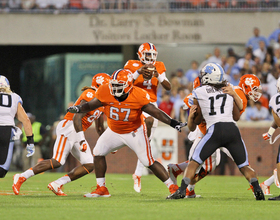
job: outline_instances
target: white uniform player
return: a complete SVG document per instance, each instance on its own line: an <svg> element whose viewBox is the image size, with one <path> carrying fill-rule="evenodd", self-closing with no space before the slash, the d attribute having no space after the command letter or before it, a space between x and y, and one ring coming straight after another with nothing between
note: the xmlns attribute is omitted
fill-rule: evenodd
<svg viewBox="0 0 280 220"><path fill-rule="evenodd" d="M197 125L201 123L202 117L206 120L207 132L195 149L191 160L186 171L180 187L176 192L168 196L167 199L178 199L185 198L187 188L193 178L194 178L196 169L220 147L224 147L228 149L234 160L241 172L247 179L252 186L257 200L265 200L264 195L259 185L255 172L249 166L247 150L235 122L240 117L239 108L233 104L239 100L223 92L222 88L227 85L223 78L224 71L220 65L216 63L209 63L205 65L201 71L202 76L201 80L202 86L193 91L194 104L191 108L188 120L188 126L191 131L195 130Z"/></svg>
<svg viewBox="0 0 280 220"><path fill-rule="evenodd" d="M9 82L7 78L1 75L0 76L0 135L0 147L1 151L0 156L0 178L4 178L9 169L12 159L14 143L14 140L19 139L21 134L21 130L15 126L14 118L16 117L23 123L25 131L27 135L27 147L28 157L33 155L35 151L31 123L22 106L22 99L18 94L11 92Z"/></svg>

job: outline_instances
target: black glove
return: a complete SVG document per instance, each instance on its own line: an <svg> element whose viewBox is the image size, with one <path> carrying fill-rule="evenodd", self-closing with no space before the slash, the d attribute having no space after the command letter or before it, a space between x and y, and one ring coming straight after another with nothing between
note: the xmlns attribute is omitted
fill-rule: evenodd
<svg viewBox="0 0 280 220"><path fill-rule="evenodd" d="M186 126L187 124L187 122L183 123L178 121L174 119L171 119L171 121L170 126L174 128L180 132L181 132L181 128Z"/></svg>
<svg viewBox="0 0 280 220"><path fill-rule="evenodd" d="M79 105L77 106L70 106L67 110L67 112L74 113L79 113L81 108Z"/></svg>

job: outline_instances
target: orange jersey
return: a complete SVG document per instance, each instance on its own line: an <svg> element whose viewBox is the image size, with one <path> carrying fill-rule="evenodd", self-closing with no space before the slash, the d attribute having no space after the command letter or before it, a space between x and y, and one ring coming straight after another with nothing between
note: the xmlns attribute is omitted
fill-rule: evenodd
<svg viewBox="0 0 280 220"><path fill-rule="evenodd" d="M120 134L130 133L130 132L134 131L141 126L144 122L141 116L142 112L141 108L149 103L150 103L150 98L148 93L142 89L138 87L132 87L126 100L119 102L110 92L109 85L105 84L100 86L96 93L96 97L102 104L105 107L104 112L107 118L108 127L113 131Z"/></svg>
<svg viewBox="0 0 280 220"><path fill-rule="evenodd" d="M245 94L241 88L237 86L234 86L234 89L238 96L242 99L243 105L243 107L241 111L240 110L240 115L242 115L242 114L245 110L247 106L247 102L248 102Z"/></svg>
<svg viewBox="0 0 280 220"><path fill-rule="evenodd" d="M135 80L134 85L141 88L145 90L149 93L151 100L151 102L156 102L157 100L157 87L159 83L158 79L156 77L152 77L152 79L147 81L146 82L141 74L140 74L138 78ZM124 69L128 69L133 73L144 65L141 61L135 60L130 60L125 64ZM156 69L159 74L163 74L166 70L164 63L159 61L156 61L155 65Z"/></svg>
<svg viewBox="0 0 280 220"><path fill-rule="evenodd" d="M87 113L82 119L82 123L83 131L87 130L92 124L94 120L97 120L101 115L103 111L104 113L104 107L100 107L100 108L94 110ZM81 100L89 101L93 99L94 98L96 93L95 90L91 89L88 89L84 91L83 92L77 100L74 105L79 105L81 102ZM73 120L74 114L69 112L64 116L64 119Z"/></svg>

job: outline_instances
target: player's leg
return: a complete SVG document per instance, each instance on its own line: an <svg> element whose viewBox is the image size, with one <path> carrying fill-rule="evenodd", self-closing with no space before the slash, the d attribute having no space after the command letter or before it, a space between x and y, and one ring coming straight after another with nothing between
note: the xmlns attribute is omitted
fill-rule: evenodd
<svg viewBox="0 0 280 220"><path fill-rule="evenodd" d="M12 126L0 126L0 135L1 133L0 140L0 152L1 150L0 159L0 178L4 178L9 169L12 159L13 153L14 141L11 141L11 140L13 136L13 130Z"/></svg>
<svg viewBox="0 0 280 220"><path fill-rule="evenodd" d="M161 181L165 183L171 193L177 190L178 187L176 186L170 178L167 171L165 169L159 162L155 161L153 157L150 143L147 135L145 123L142 126L138 128L134 135L129 134L125 136L125 141L128 147L132 149L136 154L138 158L143 164L145 166L149 168Z"/></svg>
<svg viewBox="0 0 280 220"><path fill-rule="evenodd" d="M279 146L277 158L277 161L276 170L274 170L274 180L275 184L279 189L280 187L279 181L280 177L280 146ZM280 195L276 197L269 198L269 200L280 200Z"/></svg>
<svg viewBox="0 0 280 220"><path fill-rule="evenodd" d="M15 174L14 176L13 189L15 194L18 195L20 190L21 185L28 179L33 176L51 169L54 169L59 167L64 164L66 159L69 154L71 147L68 138L63 135L58 135L54 145L53 152L53 157L50 159L43 160L38 163L33 167L32 167L20 174Z"/></svg>
<svg viewBox="0 0 280 220"><path fill-rule="evenodd" d="M71 150L71 154L81 163L81 165L73 169L67 174L52 182L48 185L48 188L52 190L56 195L61 196L66 196L66 195L62 190L62 186L83 176L93 171L94 167L93 161L93 157L91 153L91 150L86 140L87 148L87 149L84 153L79 150L80 145L76 141L75 143Z"/></svg>
<svg viewBox="0 0 280 220"><path fill-rule="evenodd" d="M123 140L120 136L120 135L114 132L108 127L104 132L99 138L97 141L96 145L93 150L94 160L95 173L97 185L97 188L90 193L85 194L84 197L109 197L112 195L110 195L105 183L105 176L107 168L107 165L105 156L109 153L116 150L120 149L124 145ZM127 134L130 135L132 134Z"/></svg>

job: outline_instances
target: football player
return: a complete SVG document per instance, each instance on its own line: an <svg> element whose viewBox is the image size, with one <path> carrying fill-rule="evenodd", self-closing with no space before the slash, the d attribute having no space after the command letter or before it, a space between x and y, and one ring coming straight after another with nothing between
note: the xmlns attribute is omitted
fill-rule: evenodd
<svg viewBox="0 0 280 220"><path fill-rule="evenodd" d="M32 128L31 122L22 106L22 101L21 97L17 94L11 91L10 86L8 79L4 76L0 74L0 134L1 132L0 139L1 146L0 163L0 178L4 178L9 169L12 159L13 154L14 140L19 139L22 132L19 128L15 126L14 118L16 117L19 121L23 123L24 128L27 138L27 144L26 148L27 152L27 157L32 156L35 152Z"/></svg>
<svg viewBox="0 0 280 220"><path fill-rule="evenodd" d="M263 138L266 140L269 140L272 145L272 136L275 131L279 126L280 128L280 115L279 111L280 105L279 99L280 101L280 78L278 78L276 86L277 86L277 94L271 97L270 102L269 100L269 105L272 110L272 113L274 120L272 124L267 133L263 134ZM279 148L277 158L277 163L276 168L278 168L274 170L274 175L273 175L261 184L261 185L264 189L265 190L269 189L270 186L273 182L274 180L276 187L280 188L279 182L280 176L280 145ZM276 197L269 198L269 200L280 200L280 195ZM278 138L279 137L275 138L274 143Z"/></svg>
<svg viewBox="0 0 280 220"><path fill-rule="evenodd" d="M193 100L193 104L190 109L190 113L188 119L188 126L191 131L195 130L196 126L200 124L203 117L206 122L207 131L195 148L181 183L181 187L175 193L168 196L167 199L178 199L185 198L187 188L191 181L195 176L196 171L199 166L220 147L225 147L230 153L241 172L248 181L252 187L256 200L265 200L263 192L259 185L255 172L249 165L246 147L242 139L238 128L234 122L240 118L240 110L239 105L240 98L229 91L229 87L226 81L223 79L224 71L220 65L216 63L208 63L203 68L201 72L201 80L202 86L195 89L192 94Z"/></svg>
<svg viewBox="0 0 280 220"><path fill-rule="evenodd" d="M149 140L147 134L146 124L143 119L142 111L180 131L187 123L181 123L171 118L165 113L150 103L150 96L146 91L136 86L133 86L133 76L130 70L124 69L119 69L112 74L110 82L111 83L100 86L96 93L95 98L89 102L81 105L73 106L69 107L67 110L73 113L84 113L103 106L105 107L104 112L107 117L107 121L108 127L98 140L94 148L93 152L95 164L95 171L97 184L97 188L90 193L83 195L86 197L109 197L111 196L105 184L106 162L105 156L111 152L127 146L135 152L139 160L147 167L169 188L169 192L175 192L179 187L173 183L164 167L159 162L155 161L153 157Z"/></svg>
<svg viewBox="0 0 280 220"><path fill-rule="evenodd" d="M231 85L226 86L223 91L233 96L236 95L241 99L239 103L238 107L240 111L240 117L245 110L247 106L247 100L250 99L255 102L259 100L262 94L260 81L257 76L250 74L244 74L240 79L239 86L234 86L234 92ZM184 172L187 167L189 162L198 143L201 139L206 133L206 124L204 120L197 126L197 128L194 132L190 132L188 138L194 142L191 148L190 153L189 160L179 164L169 164L168 167L169 174L172 180L177 184L177 176ZM195 177L188 186L186 193L186 198L194 198L197 196L194 191L195 185L197 182L206 176L211 172L213 172L220 162L220 148L211 155L211 157L207 158L205 162L197 169ZM191 106L193 102L192 95L193 94L189 94L184 100L184 110L188 110ZM198 76L194 82L194 89L200 86L200 80ZM230 154L227 149L222 147L221 150L229 156L233 160L232 156Z"/></svg>
<svg viewBox="0 0 280 220"><path fill-rule="evenodd" d="M101 135L105 129L103 125L103 117L101 116L104 110L104 106L83 114L79 114L75 115L69 112L65 115L63 120L59 122L56 131L57 136L53 150L53 158L41 161L33 167L20 174L14 174L13 190L16 195L19 194L21 185L29 178L33 176L46 171L47 170L58 168L64 164L70 152L81 164L81 165L75 168L64 176L48 184L48 188L54 192L57 196L67 196L61 189L63 185L79 178L93 171L94 168L93 157L91 153L90 148L83 133L95 122L97 134ZM92 79L92 83L91 87L86 86L82 88L83 92L74 104L77 105L85 103L91 100L95 97L96 92L100 85L108 83L110 78L109 74L103 73L97 73Z"/></svg>
<svg viewBox="0 0 280 220"><path fill-rule="evenodd" d="M171 85L165 74L166 70L164 63L160 61L157 61L157 57L158 53L156 48L154 44L148 42L142 44L139 48L137 53L140 60L130 60L125 64L124 69L129 69L133 73L134 85L139 87L143 89L149 93L151 103L157 107L157 90L159 82L165 90L171 90ZM143 113L147 129L148 136L150 141L152 140L153 134L155 130L158 125L158 120L154 118L150 115L144 112ZM141 178L144 166L138 159L136 168L134 173L132 176L134 180L134 189L137 193L141 191Z"/></svg>

